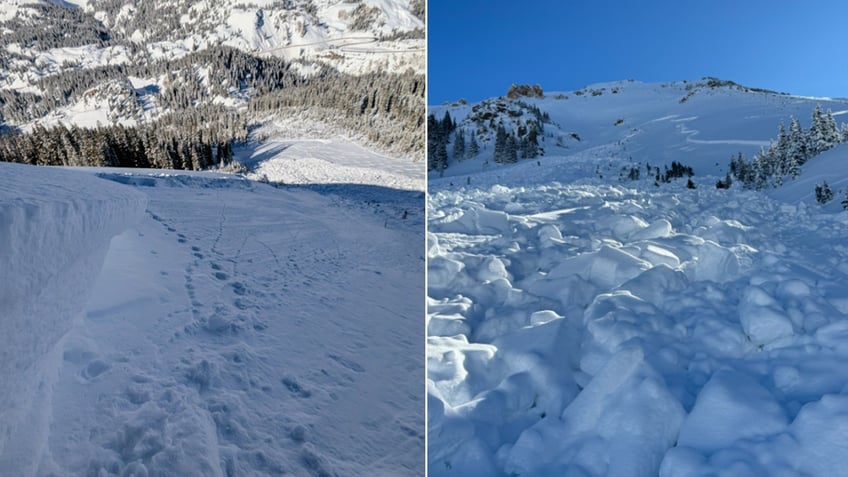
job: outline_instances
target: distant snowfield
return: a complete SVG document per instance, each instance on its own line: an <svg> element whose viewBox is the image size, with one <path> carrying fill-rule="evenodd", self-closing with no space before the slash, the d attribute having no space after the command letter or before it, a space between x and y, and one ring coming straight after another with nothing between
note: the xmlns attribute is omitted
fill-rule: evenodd
<svg viewBox="0 0 848 477"><path fill-rule="evenodd" d="M372 185L407 190L424 190L423 170L424 166L422 161L404 160L387 157L340 139L330 140L290 140L280 139L265 142L251 154L250 158L246 160L247 165L257 165L248 176L255 179L261 178L285 184L315 184L348 183Z"/></svg>
<svg viewBox="0 0 848 477"><path fill-rule="evenodd" d="M422 187L411 191L359 184L276 187L225 174L103 169L81 172L10 165L36 184L46 172L80 179L63 185L63 194L100 197L100 188L148 203L112 240L93 245L104 265L98 276L96 264L73 276L74 283L89 290L77 298L78 310L63 320L74 325L43 357L21 348L36 364L12 376L30 386L13 397L18 401L39 397L28 415L23 407L7 409L4 415L29 428L32 439L15 447L15 438L0 442L0 469L19 475L423 475L423 347L421 331L424 260L422 253L424 220ZM17 330L25 337L41 337L40 324L64 307L62 302L76 287L64 291L53 281L44 283L37 299L49 312L29 317L34 327ZM46 249L40 262L50 263L61 250ZM66 221L84 220L85 213L65 212ZM28 422L31 415L53 416L40 422ZM3 241L1 258L10 259ZM39 232L51 238L51 229Z"/></svg>
<svg viewBox="0 0 848 477"><path fill-rule="evenodd" d="M389 157L356 144L353 140L343 137L330 126L303 118L284 119L267 123L254 134L270 138L251 142L237 152L242 163L250 168L248 178L288 184L357 184L378 186L413 191L424 191L426 186L425 177L425 166L423 161L406 158Z"/></svg>
<svg viewBox="0 0 848 477"><path fill-rule="evenodd" d="M843 368L848 356L848 215L839 204L848 188L848 146L842 145L807 162L799 179L769 191L717 190L715 185L731 140L767 138L763 121L736 121L733 135L727 134L732 117L705 99L688 114L668 115L658 109L642 117L631 141L613 131L612 120L588 118L579 132L585 140L568 152L504 167L471 160L447 169L445 178L430 177L428 207L428 452L430 476L798 476L828 476L842 473L848 463L848 393ZM684 180L655 188L652 180L618 182L619 168L641 161L660 165L663 158L690 163L718 176L695 177L696 190L686 189ZM815 202L812 190L826 178L838 199L823 207ZM682 149L697 129L709 142ZM754 102L740 97L731 111L753 110ZM589 114L613 116L620 113L601 108ZM672 120L687 127L675 132ZM698 104L696 94L686 105Z"/></svg>

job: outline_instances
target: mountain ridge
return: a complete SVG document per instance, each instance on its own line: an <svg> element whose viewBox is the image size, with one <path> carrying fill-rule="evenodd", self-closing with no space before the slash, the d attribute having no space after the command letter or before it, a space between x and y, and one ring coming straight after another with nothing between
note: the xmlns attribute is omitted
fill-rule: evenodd
<svg viewBox="0 0 848 477"><path fill-rule="evenodd" d="M481 150L478 158L456 158L452 153L455 137L448 140L448 166L441 174L450 176L472 173L485 167L494 167L493 151L498 124L522 138L521 129L533 124L540 130L538 144L544 157L565 157L585 152L594 147L615 146L617 155L636 162L669 163L674 160L691 164L699 174L724 175L731 155L741 152L749 158L775 138L781 121L787 124L793 116L807 126L816 104L832 110L835 118L848 112L848 100L829 98L811 98L740 85L734 82L707 77L697 81L646 83L630 80L601 83L568 92L544 92L542 97L520 95L512 99L502 96L473 103L454 102L447 105L431 106L429 113L440 121L446 113L465 135L475 134ZM437 178L439 173L430 156L430 169Z"/></svg>

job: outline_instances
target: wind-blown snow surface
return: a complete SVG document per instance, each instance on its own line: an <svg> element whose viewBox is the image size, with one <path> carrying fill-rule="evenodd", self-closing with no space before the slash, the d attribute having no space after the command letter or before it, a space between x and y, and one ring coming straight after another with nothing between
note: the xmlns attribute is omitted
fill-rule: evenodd
<svg viewBox="0 0 848 477"><path fill-rule="evenodd" d="M581 154L566 159L526 162L461 178L430 179L428 250L428 339L429 473L434 476L708 476L823 476L843 474L848 462L848 396L844 370L848 354L848 213L818 206L805 189L768 192L714 189L715 177L696 181L698 189L687 190L681 182L655 187L649 182L616 183L593 176L596 164L625 161ZM799 183L826 177L847 177L844 146L806 163Z"/></svg>
<svg viewBox="0 0 848 477"><path fill-rule="evenodd" d="M111 240L101 274L74 275L71 288L91 287L91 298L78 325L65 336L53 370L56 382L42 456L33 469L8 460L0 473L11 475L421 475L423 467L423 346L420 338L423 288L423 193L359 185L276 187L222 174L100 169L84 177L101 189L149 203L138 223ZM61 306L64 294L43 293L38 302ZM36 182L44 169L28 168ZM50 170L74 178L80 173ZM51 238L53 230L38 230Z"/></svg>

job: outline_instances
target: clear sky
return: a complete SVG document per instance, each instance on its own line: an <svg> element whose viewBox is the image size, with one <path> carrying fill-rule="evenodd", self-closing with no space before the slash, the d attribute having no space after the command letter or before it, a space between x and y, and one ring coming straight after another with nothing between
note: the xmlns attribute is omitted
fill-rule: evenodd
<svg viewBox="0 0 848 477"><path fill-rule="evenodd" d="M802 95L848 97L848 0L528 0L429 0L428 5L428 103L433 105L462 98L472 101L503 95L512 83L541 85L545 91L569 91L597 82L633 79L649 82L691 79L713 76L750 86Z"/></svg>

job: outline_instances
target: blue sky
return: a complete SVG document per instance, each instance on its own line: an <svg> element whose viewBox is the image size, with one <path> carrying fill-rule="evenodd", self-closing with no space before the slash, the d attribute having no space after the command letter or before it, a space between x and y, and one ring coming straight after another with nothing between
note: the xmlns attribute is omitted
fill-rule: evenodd
<svg viewBox="0 0 848 477"><path fill-rule="evenodd" d="M848 2L841 0L675 0L599 0L591 1L555 0L528 1L484 0L430 0L428 4L428 103L433 105L462 98L472 101L505 94L511 83L539 84L547 91L570 91L597 82L632 79L650 82L689 79L714 76L747 85L802 95L848 97Z"/></svg>

